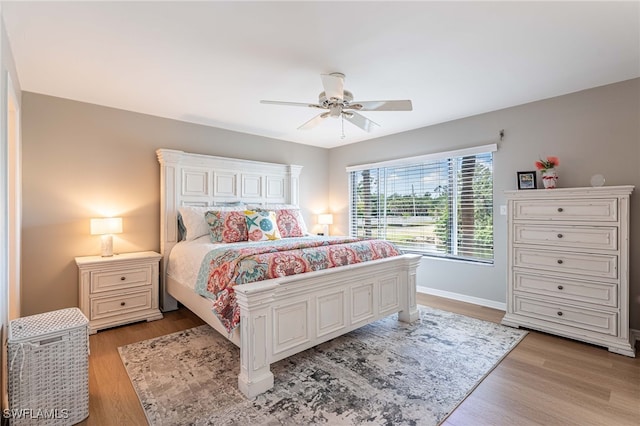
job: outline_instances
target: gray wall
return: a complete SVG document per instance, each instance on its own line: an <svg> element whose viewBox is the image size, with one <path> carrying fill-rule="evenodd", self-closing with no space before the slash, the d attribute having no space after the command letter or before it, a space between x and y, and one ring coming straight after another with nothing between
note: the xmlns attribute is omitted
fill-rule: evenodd
<svg viewBox="0 0 640 426"><path fill-rule="evenodd" d="M636 193L632 196L631 233L631 323L633 328L640 329L640 265L640 243L640 155L640 78L623 82L415 130L395 135L332 149L329 156L330 195L329 206L335 215L332 233L348 232L348 182L345 166L353 165L431 153L497 142L498 150L494 156L494 232L495 262L493 266L477 265L461 262L424 258L419 271L419 285L494 302L505 302L506 288L506 216L499 216L499 206L505 204L504 190L517 189L516 172L535 170L534 163L539 157L556 154L560 160L558 187L581 187L590 185L590 177L598 172L606 177L606 185L636 185ZM499 129L505 129L505 139L500 141L498 135Z"/></svg>
<svg viewBox="0 0 640 426"><path fill-rule="evenodd" d="M104 107L36 94L23 92L23 168L22 313L28 315L78 305L78 279L74 256L100 254L100 237L89 235L89 218L107 215L123 216L123 233L114 236L114 251L159 250L159 195L160 168L154 151L158 148L169 148L204 154L302 165L300 200L306 223L313 231L317 213L326 211L328 204L328 150Z"/></svg>

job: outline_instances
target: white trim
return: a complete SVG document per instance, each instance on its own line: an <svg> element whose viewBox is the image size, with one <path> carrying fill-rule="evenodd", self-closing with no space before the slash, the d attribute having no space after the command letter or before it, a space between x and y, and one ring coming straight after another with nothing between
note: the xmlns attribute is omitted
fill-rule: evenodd
<svg viewBox="0 0 640 426"><path fill-rule="evenodd" d="M22 172L21 168L22 158L21 136L20 132L21 126L20 122L21 118L20 104L11 77L7 71L6 127L7 146L8 174L7 178L8 190L8 278L9 291L8 296L8 309L9 321L21 317L21 286L21 260L20 255L21 251L22 183Z"/></svg>
<svg viewBox="0 0 640 426"><path fill-rule="evenodd" d="M395 166L400 166L417 164L449 158L455 157L459 157L497 151L497 143L479 146L443 152L434 153L417 156L372 163L350 166L345 167L347 172Z"/></svg>
<svg viewBox="0 0 640 426"><path fill-rule="evenodd" d="M426 287L418 286L416 291L419 293L427 294L454 300L460 301L491 308L506 311L506 303L502 302L498 302L486 299L441 290Z"/></svg>

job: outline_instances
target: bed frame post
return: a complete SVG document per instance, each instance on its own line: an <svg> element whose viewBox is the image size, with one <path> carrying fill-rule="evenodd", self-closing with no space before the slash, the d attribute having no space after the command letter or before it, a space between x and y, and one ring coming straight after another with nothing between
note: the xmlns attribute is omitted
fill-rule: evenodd
<svg viewBox="0 0 640 426"><path fill-rule="evenodd" d="M399 321L410 323L414 322L419 318L419 314L416 297L417 287L416 272L421 259L421 255L405 255L407 258L408 265L402 279L404 281L401 286L401 310L398 314Z"/></svg>
<svg viewBox="0 0 640 426"><path fill-rule="evenodd" d="M172 248L178 241L177 216L177 192L179 189L178 180L180 177L179 165L182 158L182 151L163 149L158 149L156 152L161 169L161 178L160 182L161 190L160 246L163 257L161 262L160 275L160 307L163 312L169 311L177 309L177 301L167 292L166 277L166 269L168 261L168 255Z"/></svg>
<svg viewBox="0 0 640 426"><path fill-rule="evenodd" d="M270 370L272 348L272 314L270 305L274 299L274 293L277 286L273 285L258 292L235 292L238 305L240 306L241 317L240 324L240 358L241 364L238 379L239 390L248 398L252 398L272 388L274 384L274 377Z"/></svg>

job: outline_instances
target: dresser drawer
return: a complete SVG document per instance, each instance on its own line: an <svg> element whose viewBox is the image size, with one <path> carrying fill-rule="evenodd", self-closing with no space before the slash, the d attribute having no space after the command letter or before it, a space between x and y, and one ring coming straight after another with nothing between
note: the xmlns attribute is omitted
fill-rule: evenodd
<svg viewBox="0 0 640 426"><path fill-rule="evenodd" d="M513 200L513 218L516 220L542 220L565 221L590 221L617 222L618 218L617 203L617 199L595 199L589 200L571 199L567 200L546 199L542 200Z"/></svg>
<svg viewBox="0 0 640 426"><path fill-rule="evenodd" d="M95 320L99 319L152 308L152 295L151 288L147 290L125 294L117 294L112 296L96 297L91 299L91 320Z"/></svg>
<svg viewBox="0 0 640 426"><path fill-rule="evenodd" d="M116 270L104 270L91 272L90 287L91 294L121 289L126 289L141 286L150 285L152 281L152 265L140 266L129 268L123 268Z"/></svg>
<svg viewBox="0 0 640 426"><path fill-rule="evenodd" d="M549 250L537 250L525 248L514 247L514 266L518 267L583 275L602 278L616 279L618 275L617 265L618 261L617 255L587 254Z"/></svg>
<svg viewBox="0 0 640 426"><path fill-rule="evenodd" d="M559 226L556 225L548 226L517 223L514 226L514 244L536 244L551 245L561 247L593 249L614 250L618 250L617 234L618 236L618 228L605 226L599 227Z"/></svg>
<svg viewBox="0 0 640 426"><path fill-rule="evenodd" d="M593 310L566 306L560 303L552 303L528 298L515 295L514 308L514 313L555 323L564 325L573 328L577 328L615 336L617 333L617 313Z"/></svg>
<svg viewBox="0 0 640 426"><path fill-rule="evenodd" d="M517 272L515 272L513 287L516 291L555 297L557 298L589 303L610 307L617 307L618 284L612 283L588 282L568 279L561 277L554 278Z"/></svg>

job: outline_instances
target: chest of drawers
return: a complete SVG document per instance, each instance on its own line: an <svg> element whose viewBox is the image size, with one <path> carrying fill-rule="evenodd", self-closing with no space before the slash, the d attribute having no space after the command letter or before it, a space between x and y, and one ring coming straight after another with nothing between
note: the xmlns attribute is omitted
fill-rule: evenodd
<svg viewBox="0 0 640 426"><path fill-rule="evenodd" d="M633 186L610 187L507 191L508 220L507 311L502 321L505 325L530 328L607 347L609 351L635 357L634 343L629 330L629 201Z"/></svg>
<svg viewBox="0 0 640 426"><path fill-rule="evenodd" d="M155 252L147 252L126 253L107 257L93 256L79 257L75 258L79 271L79 304L82 311L89 320L89 329L90 333L106 328L142 320L150 321L163 318L158 306L159 280L159 262L162 256Z"/></svg>

